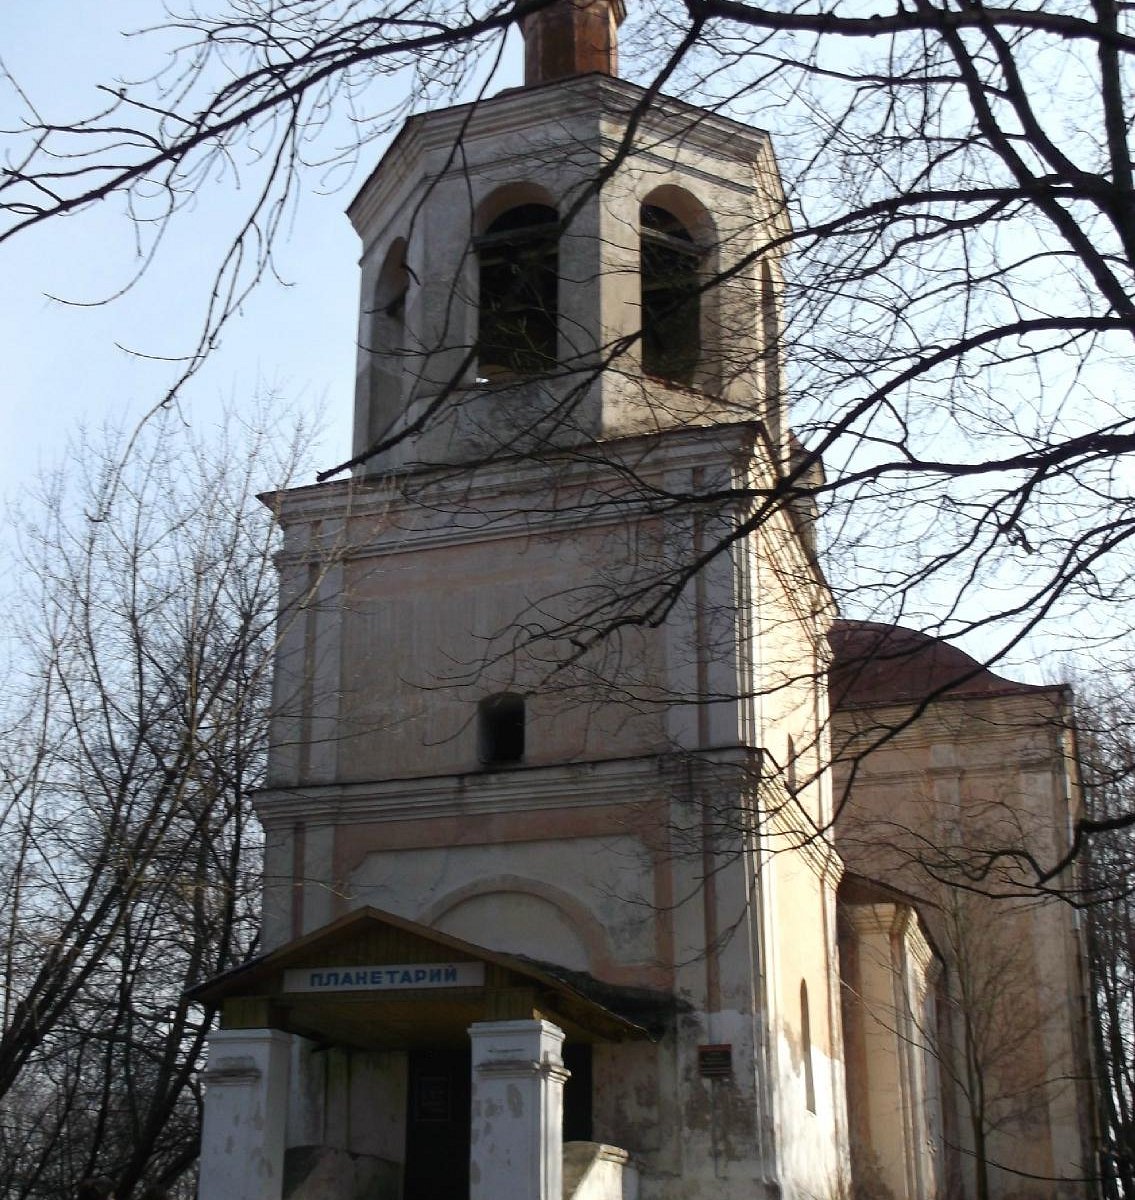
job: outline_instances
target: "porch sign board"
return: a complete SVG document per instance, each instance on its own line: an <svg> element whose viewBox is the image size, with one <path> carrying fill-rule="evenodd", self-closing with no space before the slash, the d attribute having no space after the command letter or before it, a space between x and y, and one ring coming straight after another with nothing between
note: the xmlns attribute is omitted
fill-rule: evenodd
<svg viewBox="0 0 1135 1200"><path fill-rule="evenodd" d="M446 963L419 963L289 969L284 972L283 988L287 992L382 991L409 989L428 989L484 986L484 964L477 962L450 962Z"/></svg>

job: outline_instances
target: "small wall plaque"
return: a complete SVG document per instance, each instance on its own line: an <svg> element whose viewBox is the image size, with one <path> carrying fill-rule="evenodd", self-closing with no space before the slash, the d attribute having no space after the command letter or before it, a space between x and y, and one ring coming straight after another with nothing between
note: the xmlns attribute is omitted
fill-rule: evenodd
<svg viewBox="0 0 1135 1200"><path fill-rule="evenodd" d="M732 1044L708 1044L698 1046L698 1063L700 1076L704 1078L726 1078L731 1077L733 1072L732 1061Z"/></svg>
<svg viewBox="0 0 1135 1200"><path fill-rule="evenodd" d="M414 1116L417 1121L425 1123L448 1123L451 1119L451 1079L444 1075L421 1075L416 1081Z"/></svg>

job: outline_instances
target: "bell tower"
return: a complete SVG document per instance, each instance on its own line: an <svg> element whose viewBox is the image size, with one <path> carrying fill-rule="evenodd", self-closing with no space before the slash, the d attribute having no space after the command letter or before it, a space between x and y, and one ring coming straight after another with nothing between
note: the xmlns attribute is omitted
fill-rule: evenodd
<svg viewBox="0 0 1135 1200"><path fill-rule="evenodd" d="M364 475L480 458L503 451L528 453L710 423L759 421L774 457L786 455L777 310L780 280L777 238L786 231L784 204L768 135L707 110L645 94L614 76L623 6L614 0L564 0L538 10L525 20L526 85L492 99L412 117L348 210L363 243L354 451Z"/></svg>
<svg viewBox="0 0 1135 1200"><path fill-rule="evenodd" d="M428 1172L430 1113L454 1115L471 1167L454 1200L563 1200L602 1179L609 1195L675 1200L834 1193L846 1166L833 908L840 866L828 839L824 674L831 601L811 548L806 513L754 515L789 458L778 317L785 207L768 135L718 113L648 92L616 76L621 0L555 0L524 19L526 85L485 100L411 117L347 211L362 242L353 478L272 497L283 530L281 619L268 787L256 798L266 837L263 967L214 993L226 1006L222 1045L266 1045L259 1104L293 1106L273 1128L272 1171L339 1170L339 1194L437 1200ZM465 1054L466 1090L430 1083L429 1054ZM411 999L381 990L401 970ZM537 1174L522 1185L508 1173L522 1161ZM364 1190L364 1159L382 1187ZM498 1101L513 1123L488 1119ZM801 839L800 811L818 832Z"/></svg>

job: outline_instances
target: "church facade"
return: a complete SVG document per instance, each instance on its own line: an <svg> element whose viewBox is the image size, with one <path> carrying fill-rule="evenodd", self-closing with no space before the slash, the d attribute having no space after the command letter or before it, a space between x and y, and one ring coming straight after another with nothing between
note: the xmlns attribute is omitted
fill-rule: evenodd
<svg viewBox="0 0 1135 1200"><path fill-rule="evenodd" d="M1030 1034L976 1065L986 1091L1016 1098L975 1112L962 1064L975 1021L957 1015L961 962L975 953L914 844L942 845L994 786L1013 834L1059 841L1077 799L1064 693L1006 684L955 652L924 696L887 688L943 653L934 642L863 653L869 629L840 623L815 556L809 504L765 504L797 453L783 408L778 310L784 201L768 135L679 100L649 95L615 75L618 0L560 0L526 21L526 87L411 119L348 210L363 244L354 478L270 497L284 533L269 783L256 799L266 838L262 957L197 989L222 1015L210 1042L200 1184L202 1200L600 1200L790 1197L1088 1196L1093 1165L1079 937L1066 909L1016 905L1002 932L1031 988ZM872 739L882 713L896 732L853 778L830 767ZM981 1028L1004 1025L1023 1005L1007 992L989 997ZM882 829L901 810L904 838Z"/></svg>

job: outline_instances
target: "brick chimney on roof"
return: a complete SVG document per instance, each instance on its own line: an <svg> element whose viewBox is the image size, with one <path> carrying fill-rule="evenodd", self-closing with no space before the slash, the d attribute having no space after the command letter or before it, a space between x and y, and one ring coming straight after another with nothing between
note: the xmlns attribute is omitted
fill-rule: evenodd
<svg viewBox="0 0 1135 1200"><path fill-rule="evenodd" d="M532 86L572 76L594 72L618 75L617 31L625 16L624 0L553 0L548 5L524 18L521 23L525 47L525 86Z"/></svg>

